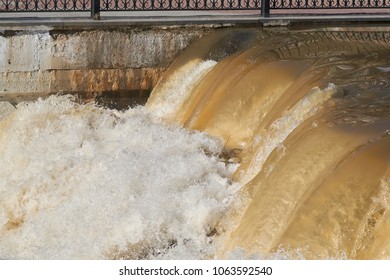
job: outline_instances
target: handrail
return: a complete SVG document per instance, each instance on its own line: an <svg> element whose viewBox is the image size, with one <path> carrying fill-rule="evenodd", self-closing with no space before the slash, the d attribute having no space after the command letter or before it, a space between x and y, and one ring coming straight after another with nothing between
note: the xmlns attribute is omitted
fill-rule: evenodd
<svg viewBox="0 0 390 280"><path fill-rule="evenodd" d="M247 10L258 11L259 18L265 18L272 17L277 11L298 11L298 14L305 14L305 10L310 10L312 16L314 11L332 10L347 11L356 11L355 15L360 15L362 10L370 10L375 9L375 12L388 10L385 13L390 15L390 0L0 0L0 13L35 12L90 12L92 19L96 20L100 19L101 12L114 11L204 11L208 10L213 11L231 10L242 11ZM325 15L325 13L319 12L314 15ZM285 14L292 14L290 12Z"/></svg>

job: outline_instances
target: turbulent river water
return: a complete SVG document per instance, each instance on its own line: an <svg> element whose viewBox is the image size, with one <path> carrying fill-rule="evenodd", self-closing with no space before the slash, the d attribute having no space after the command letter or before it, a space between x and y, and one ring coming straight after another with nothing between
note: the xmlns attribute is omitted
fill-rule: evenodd
<svg viewBox="0 0 390 280"><path fill-rule="evenodd" d="M390 30L386 28L332 28L334 29L296 30L221 29L195 42L174 62L156 87L145 105L123 110L110 109L97 104L76 102L72 96L57 95L31 102L22 102L14 106L6 102L0 103L0 259L212 259L219 258L390 259Z"/></svg>

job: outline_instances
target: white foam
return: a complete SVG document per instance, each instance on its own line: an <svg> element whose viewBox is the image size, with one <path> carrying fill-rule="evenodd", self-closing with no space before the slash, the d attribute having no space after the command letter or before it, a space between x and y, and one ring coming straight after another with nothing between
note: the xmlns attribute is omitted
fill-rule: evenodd
<svg viewBox="0 0 390 280"><path fill-rule="evenodd" d="M16 109L15 108L11 103L7 102L0 102L0 120L6 117L12 112Z"/></svg>
<svg viewBox="0 0 390 280"><path fill-rule="evenodd" d="M382 207L387 210L389 210L390 208L390 168L388 168L384 175L381 179L380 190L379 194L375 198L374 196L373 201L377 206L378 207Z"/></svg>
<svg viewBox="0 0 390 280"><path fill-rule="evenodd" d="M96 259L105 258L115 251L128 251L131 257L184 258L202 258L211 254L214 249L207 234L212 229L228 207L235 188L228 180L233 170L218 159L222 146L220 142L200 132L190 132L178 127L164 125L159 122L143 108L137 108L122 112L100 108L93 105L77 105L67 97L52 96L47 99L28 104L23 104L0 122L3 129L0 134L0 259Z"/></svg>

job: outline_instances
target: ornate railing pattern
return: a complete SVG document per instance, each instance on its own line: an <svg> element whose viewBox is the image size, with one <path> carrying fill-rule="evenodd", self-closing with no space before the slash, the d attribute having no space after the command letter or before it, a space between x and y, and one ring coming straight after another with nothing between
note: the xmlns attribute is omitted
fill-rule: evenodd
<svg viewBox="0 0 390 280"><path fill-rule="evenodd" d="M381 9L383 8L390 9L390 0L0 0L0 14L6 12L48 12L57 11L61 12L82 11L90 11L94 19L99 19L100 15L100 11L166 11L189 10L259 10L259 16L268 17L273 10L309 10L319 10L318 15L322 9L342 9L347 10L360 9Z"/></svg>
<svg viewBox="0 0 390 280"><path fill-rule="evenodd" d="M259 10L261 7L261 0L102 0L100 7L101 11L112 11L117 10L124 11L145 10L143 11L158 10L169 10L173 11L178 10Z"/></svg>
<svg viewBox="0 0 390 280"><path fill-rule="evenodd" d="M3 12L41 12L64 11L91 11L91 0L0 0L0 13Z"/></svg>
<svg viewBox="0 0 390 280"><path fill-rule="evenodd" d="M377 8L375 9L384 8L390 8L390 0L270 0L270 9L358 9Z"/></svg>

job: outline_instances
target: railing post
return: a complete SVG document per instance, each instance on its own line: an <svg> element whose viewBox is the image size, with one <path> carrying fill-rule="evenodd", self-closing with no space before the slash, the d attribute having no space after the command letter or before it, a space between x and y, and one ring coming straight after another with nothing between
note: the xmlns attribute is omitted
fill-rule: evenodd
<svg viewBox="0 0 390 280"><path fill-rule="evenodd" d="M100 0L91 0L91 18L94 20L100 20Z"/></svg>
<svg viewBox="0 0 390 280"><path fill-rule="evenodd" d="M269 17L270 13L270 0L262 0L261 3L261 16L264 17Z"/></svg>

